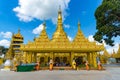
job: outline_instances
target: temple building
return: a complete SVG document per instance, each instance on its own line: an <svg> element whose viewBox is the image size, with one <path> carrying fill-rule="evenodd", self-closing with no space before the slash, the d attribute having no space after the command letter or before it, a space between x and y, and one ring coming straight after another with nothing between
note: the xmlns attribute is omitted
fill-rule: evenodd
<svg viewBox="0 0 120 80"><path fill-rule="evenodd" d="M22 59L20 59L24 62L31 63L38 61L40 61L41 66L42 65L44 65L48 64L49 60L52 59L53 59L54 63L54 66L63 66L68 65L66 66L71 66L73 60L77 60L79 64L81 64L87 60L92 66L97 67L97 63L96 56L97 58L97 53L104 50L104 46L102 45L97 45L96 42L89 42L87 38L86 39L82 32L80 28L80 22L78 22L78 30L76 35L73 41L72 42L70 41L69 40L63 28L62 16L62 12L60 8L58 12L57 28L53 35L52 39L49 39L45 29L46 29L46 24L44 21L43 25L44 27L39 36L40 37L35 38L34 41L28 41L28 43L26 44L21 44L19 49L20 49L22 55ZM23 37L20 38L22 39L21 41L22 43ZM15 50L16 50L16 48L12 48Z"/></svg>
<svg viewBox="0 0 120 80"><path fill-rule="evenodd" d="M99 57L102 64L106 64L108 61L110 57L110 55L106 49L104 49L103 55L102 53Z"/></svg>
<svg viewBox="0 0 120 80"><path fill-rule="evenodd" d="M120 63L120 43L119 46L116 56L115 56L117 64L119 61Z"/></svg>
<svg viewBox="0 0 120 80"><path fill-rule="evenodd" d="M21 57L19 56L22 56L20 49L20 45L22 44L24 39L20 32L20 29L19 29L17 34L12 34L12 37L10 46L7 52L5 58L7 59L11 59L9 58L13 59L15 57L19 62Z"/></svg>

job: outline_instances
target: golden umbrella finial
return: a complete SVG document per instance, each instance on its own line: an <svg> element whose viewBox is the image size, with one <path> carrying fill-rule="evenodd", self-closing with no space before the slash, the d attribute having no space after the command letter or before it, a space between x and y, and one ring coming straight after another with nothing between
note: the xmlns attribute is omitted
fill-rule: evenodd
<svg viewBox="0 0 120 80"><path fill-rule="evenodd" d="M80 21L78 19L78 30L80 30Z"/></svg>

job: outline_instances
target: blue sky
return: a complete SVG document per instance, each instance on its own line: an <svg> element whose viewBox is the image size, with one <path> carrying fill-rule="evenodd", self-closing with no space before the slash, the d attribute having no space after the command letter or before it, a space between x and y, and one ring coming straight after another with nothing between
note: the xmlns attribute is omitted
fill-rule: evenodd
<svg viewBox="0 0 120 80"><path fill-rule="evenodd" d="M75 36L77 32L77 26L78 20L80 21L81 25L81 29L85 36L88 37L89 37L95 34L96 30L96 23L94 15L94 13L96 9L102 2L102 0L0 0L0 45L5 45L7 48L9 45L10 37L12 32L17 33L18 27L19 29L20 27L21 33L24 37L24 43L26 43L29 41L27 40L33 41L33 38L39 34L42 28L42 26L41 25L45 18L47 27L46 30L48 35L51 40L52 36L56 29L56 23L57 13L59 6L60 5L61 5L63 16L64 21L63 22L64 26L63 26L65 31L69 37L69 38L74 39Z"/></svg>

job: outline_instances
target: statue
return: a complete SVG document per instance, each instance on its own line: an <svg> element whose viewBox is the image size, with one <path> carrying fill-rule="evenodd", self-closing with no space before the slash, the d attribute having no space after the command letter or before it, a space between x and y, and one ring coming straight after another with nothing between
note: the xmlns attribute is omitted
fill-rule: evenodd
<svg viewBox="0 0 120 80"><path fill-rule="evenodd" d="M98 70L101 70L102 68L101 62L99 60L98 62Z"/></svg>
<svg viewBox="0 0 120 80"><path fill-rule="evenodd" d="M50 71L53 70L53 61L54 60L50 59L49 66Z"/></svg>
<svg viewBox="0 0 120 80"><path fill-rule="evenodd" d="M76 63L74 59L72 63L72 67L75 71L76 67Z"/></svg>
<svg viewBox="0 0 120 80"><path fill-rule="evenodd" d="M11 60L9 59L5 61L4 65L4 69L1 69L1 71L10 71L11 69Z"/></svg>
<svg viewBox="0 0 120 80"><path fill-rule="evenodd" d="M85 64L86 66L86 70L89 70L89 64L87 60Z"/></svg>
<svg viewBox="0 0 120 80"><path fill-rule="evenodd" d="M15 57L13 60L13 70L16 71L17 69L18 64L17 63L17 59Z"/></svg>
<svg viewBox="0 0 120 80"><path fill-rule="evenodd" d="M40 63L41 62L37 61L36 68L36 70L40 70Z"/></svg>

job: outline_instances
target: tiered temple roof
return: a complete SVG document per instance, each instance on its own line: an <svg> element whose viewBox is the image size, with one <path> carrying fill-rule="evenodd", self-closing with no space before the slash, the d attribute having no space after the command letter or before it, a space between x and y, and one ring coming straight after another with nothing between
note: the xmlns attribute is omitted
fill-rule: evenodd
<svg viewBox="0 0 120 80"><path fill-rule="evenodd" d="M80 29L80 23L78 23L78 31L74 40L72 41L74 42L70 42L68 38L67 37L66 33L64 32L62 20L62 13L60 9L59 8L58 15L57 28L55 33L53 35L52 39L50 40L47 35L45 28L45 23L43 24L44 26L44 28L41 33L39 37L34 40L36 41L32 42L28 42L27 44L22 44L20 48L21 50L26 51L30 51L45 52L54 51L65 52L69 52L73 51L78 52L96 52L104 50L104 46L102 45L96 45L96 43L94 42L89 42L88 39L85 38L81 30Z"/></svg>
<svg viewBox="0 0 120 80"><path fill-rule="evenodd" d="M120 45L119 43L119 48L116 55L116 58L120 58Z"/></svg>
<svg viewBox="0 0 120 80"><path fill-rule="evenodd" d="M104 49L104 51L103 56L108 57L110 57L110 55L106 49Z"/></svg>
<svg viewBox="0 0 120 80"><path fill-rule="evenodd" d="M113 53L111 55L112 58L116 58L116 54L113 48Z"/></svg>
<svg viewBox="0 0 120 80"><path fill-rule="evenodd" d="M23 37L20 32L20 29L18 29L18 33L17 34L13 34L13 37L20 38L24 39L23 38ZM12 37L12 39L13 39L13 38Z"/></svg>
<svg viewBox="0 0 120 80"><path fill-rule="evenodd" d="M14 34L13 32L11 41L10 46L6 54L6 59L13 58L17 50L17 52L19 52L19 48L21 43L23 43L23 37L20 32L20 29L18 29L18 33L16 34Z"/></svg>

